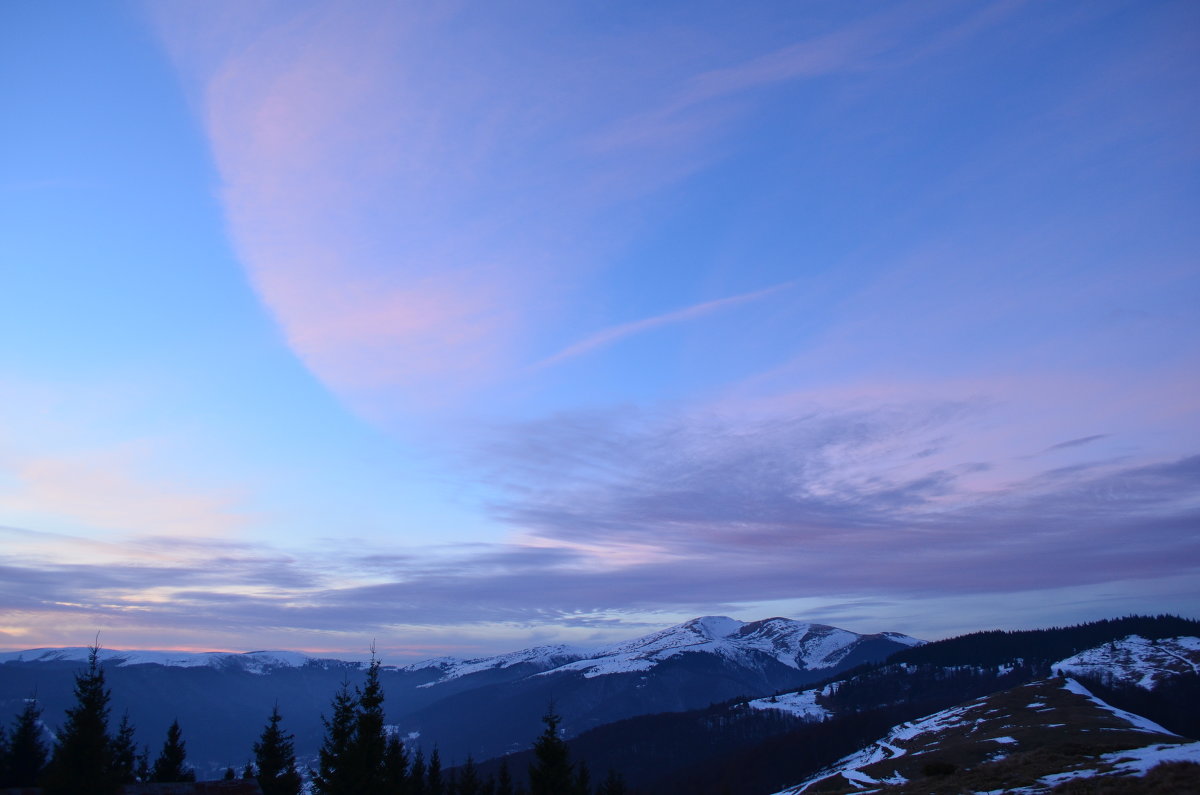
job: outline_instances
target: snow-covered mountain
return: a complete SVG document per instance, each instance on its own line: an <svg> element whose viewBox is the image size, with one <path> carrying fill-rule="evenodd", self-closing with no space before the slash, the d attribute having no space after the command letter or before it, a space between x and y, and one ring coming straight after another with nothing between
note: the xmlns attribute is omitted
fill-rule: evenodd
<svg viewBox="0 0 1200 795"><path fill-rule="evenodd" d="M258 651L242 653L216 652L192 652L149 650L126 651L100 648L98 652L99 661L108 666L156 665L182 668L205 667L223 669L228 668L254 673L263 674L278 668L293 668L315 663L330 662L340 665L340 661L314 658L299 652L283 651ZM64 647L60 648L44 648L10 652L0 652L0 665L10 662L63 662L86 663L91 650L87 647Z"/></svg>
<svg viewBox="0 0 1200 795"><path fill-rule="evenodd" d="M1132 682L1145 689L1152 690L1156 685L1180 675L1200 673L1200 637L1180 637L1152 640L1136 635L1130 636L1087 650L1055 663L1053 669L1067 674L1104 680Z"/></svg>
<svg viewBox="0 0 1200 795"><path fill-rule="evenodd" d="M892 632L864 635L830 626L777 617L751 622L744 622L723 616L705 616L631 640L591 649L559 645L538 647L499 656L465 660L441 658L403 667L410 671L438 669L439 678L422 686L427 687L481 671L510 668L516 665L529 665L540 669L535 675L542 677L575 672L586 678L650 671L666 660L689 654L709 654L735 665L761 668L766 658L798 671L819 671L839 666L865 645L885 645L891 650L921 644L920 640Z"/></svg>
<svg viewBox="0 0 1200 795"><path fill-rule="evenodd" d="M722 616L704 616L628 641L592 648L563 645L540 646L498 655L475 658L439 657L389 669L404 672L432 674L434 678L418 686L426 688L474 674L523 667L532 675L578 672L587 678L612 674L646 671L679 654L708 653L737 664L759 665L764 655L796 670L813 671L835 667L865 643L883 641L896 648L919 645L922 641L895 632L862 635L827 625L802 622L778 617L748 623ZM362 667L362 663L315 657L293 651L257 651L242 653L99 649L100 662L112 666L155 665L186 668L207 667L263 674L275 669L313 665ZM87 662L89 650L86 646L0 652L0 665L9 662Z"/></svg>

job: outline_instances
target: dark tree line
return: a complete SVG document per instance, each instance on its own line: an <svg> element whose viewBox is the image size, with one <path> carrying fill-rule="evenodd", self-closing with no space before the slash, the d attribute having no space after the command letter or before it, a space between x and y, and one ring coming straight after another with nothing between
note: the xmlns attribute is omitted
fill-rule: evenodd
<svg viewBox="0 0 1200 795"><path fill-rule="evenodd" d="M99 649L93 645L89 651L87 669L75 675L75 705L66 710L66 719L56 733L56 743L46 743L48 732L41 719L42 711L35 698L28 699L7 733L0 727L0 788L41 786L45 795L116 795L123 785L144 782L168 783L194 781L195 773L186 762L186 746L178 720L169 727L160 752L151 764L149 747L137 750L134 728L125 714L114 731L110 731L111 695L98 657ZM278 726L279 716L276 709L254 750L259 769L268 773L260 782L265 795L298 795L300 787L290 735L284 735ZM286 785L281 788L274 785L280 780Z"/></svg>
<svg viewBox="0 0 1200 795"><path fill-rule="evenodd" d="M330 716L322 718L326 730L316 770L309 771L315 795L625 795L626 789L621 777L613 771L595 788L586 764L572 763L568 746L561 736L559 716L550 707L543 719L546 728L533 744L534 761L528 766L528 787L515 779L503 759L497 771L483 777L471 756L460 766L445 770L437 747L426 757L421 747L410 755L398 734L386 732L383 707L384 695L379 679L380 661L372 654L364 685L353 689L345 682L332 699ZM268 790L260 771L259 780L266 795L294 794L295 790Z"/></svg>
<svg viewBox="0 0 1200 795"><path fill-rule="evenodd" d="M528 786L514 778L503 760L497 772L483 776L470 756L463 765L446 770L436 747L427 758L419 747L411 756L398 735L385 730L384 695L379 676L380 664L373 650L364 685L353 689L345 682L332 700L330 716L322 718L326 730L316 769L309 771L315 795L625 795L622 778L612 772L596 787L585 763L573 763L559 729L560 718L550 709L544 718L545 730L533 745L534 761L528 768ZM75 705L66 711L66 719L52 744L36 699L28 699L9 730L0 727L0 788L41 786L46 795L116 795L123 785L144 782L195 782L195 771L187 764L186 745L178 720L171 724L159 753L151 764L149 748L137 749L134 728L125 714L114 731L110 730L111 696L99 658L99 647L90 647L87 668L75 676ZM265 795L299 795L304 785L295 755L294 736L281 728L282 717L276 704L253 750L254 761L244 766L242 778L256 778ZM230 767L224 778L237 777Z"/></svg>

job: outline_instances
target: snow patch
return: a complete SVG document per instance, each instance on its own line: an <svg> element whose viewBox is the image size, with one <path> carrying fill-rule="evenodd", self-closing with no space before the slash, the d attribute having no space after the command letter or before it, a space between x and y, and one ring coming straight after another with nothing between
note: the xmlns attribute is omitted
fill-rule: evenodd
<svg viewBox="0 0 1200 795"><path fill-rule="evenodd" d="M1106 754L1101 757L1106 763L1114 766L1112 772L1105 775L1128 775L1143 776L1151 769L1161 763L1182 761L1200 763L1200 741L1183 744L1156 744L1140 748ZM1048 786L1054 786L1066 781L1097 776L1099 770L1074 770L1042 777L1039 781Z"/></svg>
<svg viewBox="0 0 1200 795"><path fill-rule="evenodd" d="M1159 682L1182 674L1200 673L1200 638L1188 636L1156 640L1149 640L1137 635L1130 635L1123 639L1089 649L1055 663L1052 668L1065 674L1133 682L1145 689L1153 689Z"/></svg>
<svg viewBox="0 0 1200 795"><path fill-rule="evenodd" d="M816 702L816 697L823 692L819 688L748 701L745 706L758 710L778 710L809 721L821 721L831 716L831 712Z"/></svg>
<svg viewBox="0 0 1200 795"><path fill-rule="evenodd" d="M1150 720L1141 716L1112 706L1095 696L1076 680L1068 678L1063 684L1063 688L1068 691L1086 697L1094 703L1117 717L1129 723L1136 730L1173 736L1178 736Z"/></svg>

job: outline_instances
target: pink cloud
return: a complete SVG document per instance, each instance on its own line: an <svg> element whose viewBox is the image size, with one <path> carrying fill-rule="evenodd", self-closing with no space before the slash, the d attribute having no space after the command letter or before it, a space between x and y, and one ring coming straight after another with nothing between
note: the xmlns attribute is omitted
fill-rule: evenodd
<svg viewBox="0 0 1200 795"><path fill-rule="evenodd" d="M251 515L239 507L240 494L185 486L146 473L148 462L133 449L121 448L68 455L26 457L5 462L17 485L0 493L0 507L14 515L57 517L55 524L65 521L88 535L98 530L123 532L128 536L144 534L185 537L221 537L249 526ZM100 547L89 548L69 543L60 545L60 557L98 554ZM97 540L110 553L121 553L123 546Z"/></svg>

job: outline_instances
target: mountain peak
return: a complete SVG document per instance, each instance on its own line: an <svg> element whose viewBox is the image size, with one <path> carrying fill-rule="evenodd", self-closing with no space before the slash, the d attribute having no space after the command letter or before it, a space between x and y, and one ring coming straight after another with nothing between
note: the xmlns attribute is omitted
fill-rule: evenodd
<svg viewBox="0 0 1200 795"><path fill-rule="evenodd" d="M745 623L726 616L702 616L690 620L670 629L689 629L700 633L713 640L731 636L743 628Z"/></svg>

